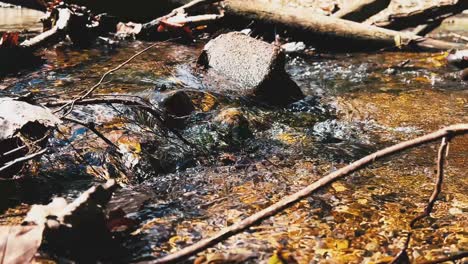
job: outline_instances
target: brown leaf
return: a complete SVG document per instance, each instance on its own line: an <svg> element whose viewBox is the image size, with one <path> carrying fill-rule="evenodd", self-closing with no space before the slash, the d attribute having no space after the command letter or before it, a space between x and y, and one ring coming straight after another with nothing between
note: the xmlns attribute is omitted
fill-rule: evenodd
<svg viewBox="0 0 468 264"><path fill-rule="evenodd" d="M5 32L7 33L3 33L2 37L0 40L0 48L10 48L17 47L19 44L19 32Z"/></svg>
<svg viewBox="0 0 468 264"><path fill-rule="evenodd" d="M30 263L36 253L42 242L43 226L2 226L0 229L0 264L17 264Z"/></svg>

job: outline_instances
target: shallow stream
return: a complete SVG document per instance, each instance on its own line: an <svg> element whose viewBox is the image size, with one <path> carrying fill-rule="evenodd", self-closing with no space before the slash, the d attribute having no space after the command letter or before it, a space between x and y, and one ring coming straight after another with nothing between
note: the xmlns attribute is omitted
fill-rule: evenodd
<svg viewBox="0 0 468 264"><path fill-rule="evenodd" d="M178 250L248 216L309 184L332 171L386 146L453 124L468 122L468 83L445 76L456 69L446 65L443 53L386 52L341 54L314 53L288 56L287 70L308 97L287 107L271 107L255 103L239 94L219 89L194 67L205 40L192 43L163 42L109 77L97 94L132 94L156 101L162 90L186 90L198 109L186 120L187 126L181 132L188 140L209 151L208 157L167 140L156 133L152 134L141 127L151 127L151 121L125 108L114 108L109 106L77 107L74 116L81 119L96 121L103 132L121 148L128 150L127 162L136 162L131 177L126 178L112 168L113 161L105 154L105 145L88 131L78 126L67 127L51 142L58 151L42 160L33 173L41 178L37 195L20 196L0 217L0 223L8 224L20 222L28 203L47 202L54 195L72 198L103 177L118 177L125 186L115 194L109 209L121 208L138 223L135 231L122 234L129 253L128 261L148 260ZM400 250L410 219L422 210L432 191L435 174L435 162L438 146L436 144L403 153L373 165L324 189L286 211L202 253L228 253L250 256L252 263L266 262L275 254L291 255L300 263L386 263ZM65 44L43 51L44 64L16 75L5 76L0 82L1 93L8 95L32 92L44 100L51 96L69 98L95 84L104 72L114 67L151 43L139 41L122 42L114 48L100 44L85 50ZM468 137L454 139L451 143L443 192L431 217L416 230L410 248L410 258L415 261L430 260L468 249ZM227 107L238 107L248 120L253 137L237 142L231 142L219 136L212 124L213 117ZM159 165L146 161L149 154Z"/></svg>

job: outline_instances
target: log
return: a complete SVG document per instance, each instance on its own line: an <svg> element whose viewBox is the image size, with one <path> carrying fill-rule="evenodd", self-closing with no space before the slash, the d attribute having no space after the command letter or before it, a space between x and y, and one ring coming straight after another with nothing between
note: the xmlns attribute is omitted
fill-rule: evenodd
<svg viewBox="0 0 468 264"><path fill-rule="evenodd" d="M454 0L454 3L445 3L431 6L427 8L405 13L396 13L390 14L383 18L376 20L372 18L365 22L366 24L396 30L400 30L404 29L418 26L424 24L429 24L437 21L441 21L449 17L460 13L467 9L468 9L468 1L464 0Z"/></svg>
<svg viewBox="0 0 468 264"><path fill-rule="evenodd" d="M67 8L59 8L58 11L58 18L55 25L50 29L30 39L23 41L19 46L22 48L27 48L33 50L52 42L58 42L66 36L68 26L72 15L70 10Z"/></svg>
<svg viewBox="0 0 468 264"><path fill-rule="evenodd" d="M346 49L367 49L401 47L415 47L424 50L438 50L459 49L467 46L462 44L452 43L418 36L414 34L395 31L368 25L333 17L329 17L318 14L311 15L309 10L302 8L297 8L273 4L267 5L260 1L225 0L225 6L226 16L241 18L248 20L254 20L273 25L281 25L297 36L306 40L314 42L319 46L342 48L344 42L347 46Z"/></svg>
<svg viewBox="0 0 468 264"><path fill-rule="evenodd" d="M388 7L390 3L390 0L360 0L350 4L344 8L333 14L334 17L340 18L352 21L358 22L362 22L378 13Z"/></svg>

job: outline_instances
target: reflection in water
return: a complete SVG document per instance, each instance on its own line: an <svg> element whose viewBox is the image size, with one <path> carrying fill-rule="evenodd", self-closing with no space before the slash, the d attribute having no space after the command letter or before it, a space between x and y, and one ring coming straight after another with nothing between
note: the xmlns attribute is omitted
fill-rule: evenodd
<svg viewBox="0 0 468 264"><path fill-rule="evenodd" d="M0 32L5 31L21 31L25 30L32 31L42 31L42 25L39 20L44 16L44 13L39 11L23 8L0 8Z"/></svg>

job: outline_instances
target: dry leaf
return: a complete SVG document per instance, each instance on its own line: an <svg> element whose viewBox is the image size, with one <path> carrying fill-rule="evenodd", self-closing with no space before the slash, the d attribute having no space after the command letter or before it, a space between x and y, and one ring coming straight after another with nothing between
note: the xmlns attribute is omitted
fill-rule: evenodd
<svg viewBox="0 0 468 264"><path fill-rule="evenodd" d="M0 259L1 259L0 263L5 264L17 264L30 263L41 244L43 231L44 229L43 225L39 226L33 225L35 226L4 226L0 227Z"/></svg>

